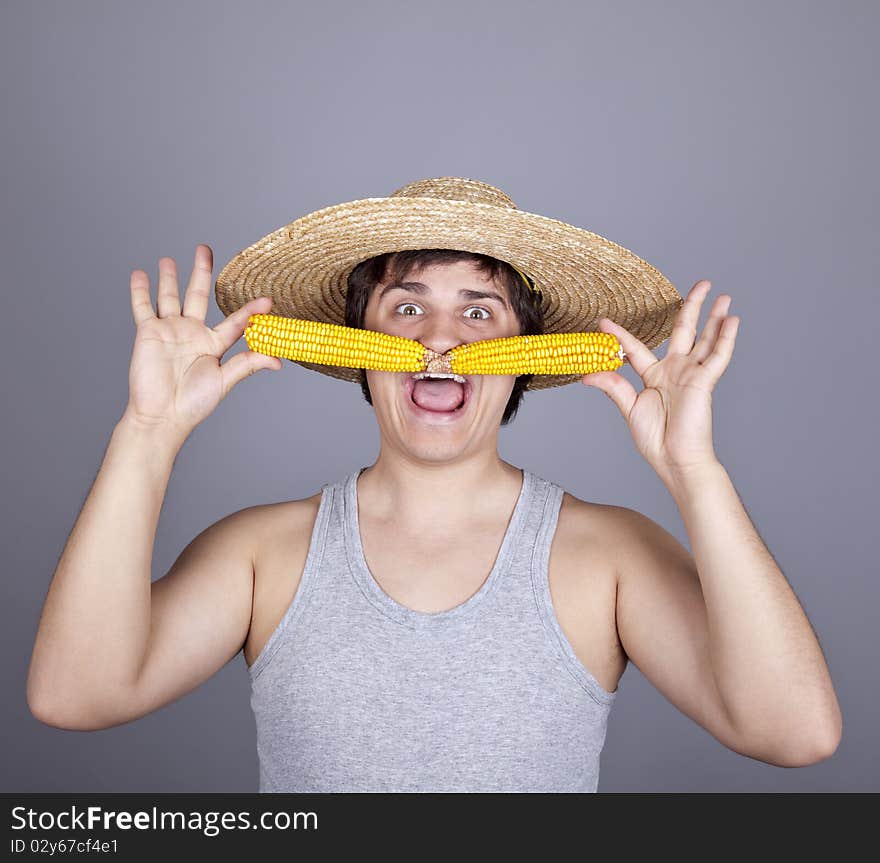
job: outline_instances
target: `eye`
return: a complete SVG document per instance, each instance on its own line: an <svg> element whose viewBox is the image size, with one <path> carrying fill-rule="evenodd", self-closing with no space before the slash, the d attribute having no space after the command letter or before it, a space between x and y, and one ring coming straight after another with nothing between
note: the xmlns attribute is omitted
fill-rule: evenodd
<svg viewBox="0 0 880 863"><path fill-rule="evenodd" d="M420 308L416 304L409 302L398 305L395 310L408 307L413 308ZM408 313L403 313L407 316L414 316Z"/></svg>
<svg viewBox="0 0 880 863"><path fill-rule="evenodd" d="M479 320L486 320L492 315L485 308L481 307L473 306L468 309L476 309L480 311L485 313L485 317L476 318Z"/></svg>

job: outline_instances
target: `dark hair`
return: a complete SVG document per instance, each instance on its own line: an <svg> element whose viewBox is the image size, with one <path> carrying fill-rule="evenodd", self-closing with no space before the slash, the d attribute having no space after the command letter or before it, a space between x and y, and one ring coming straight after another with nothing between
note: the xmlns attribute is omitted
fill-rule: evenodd
<svg viewBox="0 0 880 863"><path fill-rule="evenodd" d="M375 286L387 280L401 280L431 264L471 261L481 273L488 274L495 283L506 288L511 305L520 322L520 335L542 334L543 330L543 316L539 295L528 289L519 275L508 263L487 255L451 249L419 249L382 254L359 263L349 275L345 309L345 326L363 328L366 308ZM517 376L500 424L505 426L515 415L520 405L526 387L532 378L531 374ZM360 369L361 388L367 402L372 406L372 401L365 370Z"/></svg>

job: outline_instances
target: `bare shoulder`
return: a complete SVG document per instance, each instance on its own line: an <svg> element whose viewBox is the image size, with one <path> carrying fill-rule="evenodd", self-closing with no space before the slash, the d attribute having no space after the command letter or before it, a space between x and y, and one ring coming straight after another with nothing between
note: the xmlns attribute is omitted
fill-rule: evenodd
<svg viewBox="0 0 880 863"><path fill-rule="evenodd" d="M676 537L655 520L632 508L620 506L609 506L609 529L613 529L616 540L614 555L615 568L619 579L640 580L659 576L666 568L680 568L692 570L696 574L692 556Z"/></svg>
<svg viewBox="0 0 880 863"><path fill-rule="evenodd" d="M557 530L551 548L549 575L551 594L560 624L578 656L608 692L615 689L629 661L634 660L629 651L633 648L632 625L628 627L627 605L623 600L628 585L630 596L640 594L651 574L658 571L657 559L669 560L686 554L674 538L652 519L629 507L582 500L566 491L561 504Z"/></svg>
<svg viewBox="0 0 880 863"><path fill-rule="evenodd" d="M312 524L316 517L320 505L322 493L318 491L312 496L299 499L252 506L247 511L252 514L251 527L256 526L257 533L253 536L255 563L261 558L265 559L267 552L271 550L271 545L285 537L295 542L305 531L310 537Z"/></svg>
<svg viewBox="0 0 880 863"><path fill-rule="evenodd" d="M633 528L632 510L625 507L583 500L566 491L563 496L558 519L557 535L559 544L580 555L588 551L595 565L607 569L610 575L616 575L619 570L617 554L620 542Z"/></svg>
<svg viewBox="0 0 880 863"><path fill-rule="evenodd" d="M558 581L565 577L581 585L589 586L591 593L599 588L612 598L616 592L621 574L624 569L626 556L625 548L632 540L634 531L640 530L639 514L625 507L580 499L565 490L561 504L556 531L550 553L559 563L555 570L559 573Z"/></svg>
<svg viewBox="0 0 880 863"><path fill-rule="evenodd" d="M548 577L552 601L560 625L580 660L607 691L614 691L626 667L627 659L617 629L616 605L619 571L618 553L625 530L625 518L620 507L582 500L566 491L561 502L556 531L551 546Z"/></svg>
<svg viewBox="0 0 880 863"><path fill-rule="evenodd" d="M270 636L279 623L296 592L303 572L313 530L323 494L319 491L309 497L252 507L254 532L250 539L254 552L254 594L250 629L244 647L244 657L248 666L252 665Z"/></svg>

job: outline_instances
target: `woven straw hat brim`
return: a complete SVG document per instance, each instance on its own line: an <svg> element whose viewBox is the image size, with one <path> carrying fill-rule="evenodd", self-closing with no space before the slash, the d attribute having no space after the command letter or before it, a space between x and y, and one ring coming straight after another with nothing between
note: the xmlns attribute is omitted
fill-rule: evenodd
<svg viewBox="0 0 880 863"><path fill-rule="evenodd" d="M273 300L271 314L343 324L348 274L358 263L382 253L413 249L448 248L484 254L509 262L531 277L542 294L545 333L598 331L598 319L604 316L616 321L652 349L670 337L675 316L683 301L676 289L656 268L625 248L597 234L551 218L509 207L463 200L447 200L431 197L381 197L356 200L320 209L279 228L236 255L221 271L215 285L216 304L227 316L252 299L268 294ZM358 369L294 361L306 368L346 381L360 382ZM535 375L527 387L531 391L579 382L583 375Z"/></svg>

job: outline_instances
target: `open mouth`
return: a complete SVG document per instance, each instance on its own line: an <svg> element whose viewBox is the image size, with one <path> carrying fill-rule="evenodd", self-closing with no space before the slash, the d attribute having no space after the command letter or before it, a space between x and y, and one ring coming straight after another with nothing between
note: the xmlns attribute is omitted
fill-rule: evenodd
<svg viewBox="0 0 880 863"><path fill-rule="evenodd" d="M415 410L439 416L452 416L462 413L468 405L472 390L472 382L464 376L436 375L424 375L420 373L407 375L404 384L406 395ZM425 380L424 384L419 383L417 392L417 379ZM457 404L452 406L452 400L457 398Z"/></svg>

